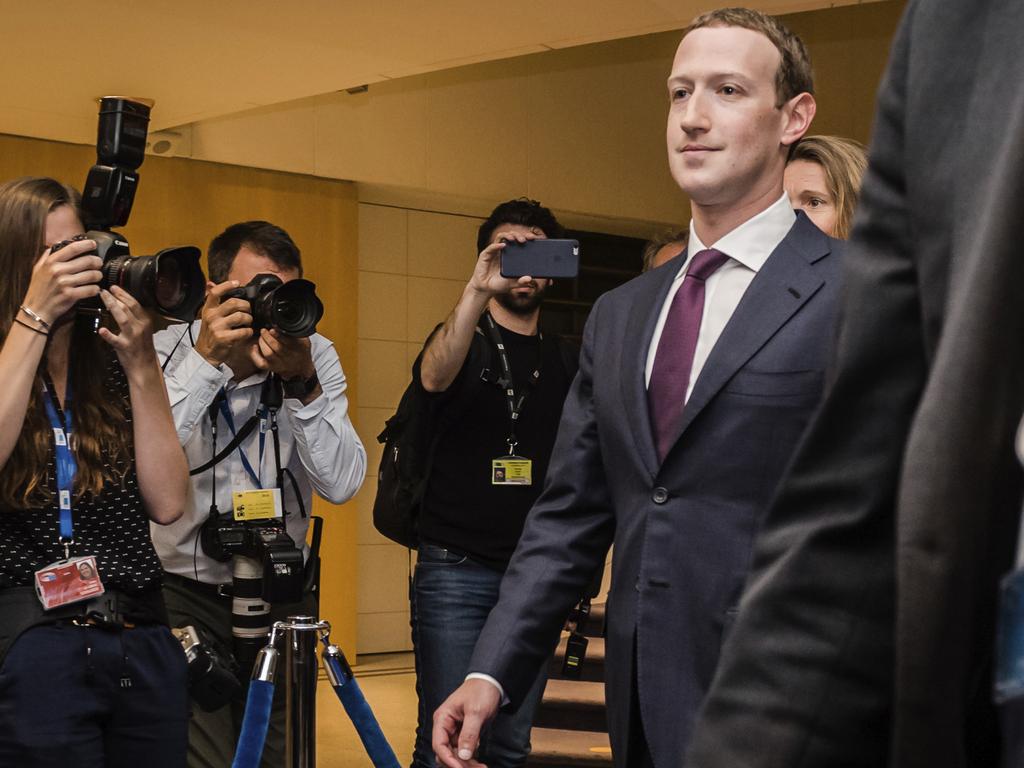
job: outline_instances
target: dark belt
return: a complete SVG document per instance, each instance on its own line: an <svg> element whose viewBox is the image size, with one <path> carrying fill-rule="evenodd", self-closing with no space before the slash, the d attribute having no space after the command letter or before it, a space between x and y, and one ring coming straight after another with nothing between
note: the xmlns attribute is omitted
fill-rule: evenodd
<svg viewBox="0 0 1024 768"><path fill-rule="evenodd" d="M167 623L166 614L162 598L158 590L153 593L134 596L115 590L108 590L102 595L90 600L59 607L43 612L43 621L69 619L79 625L86 625L109 629L115 629L147 624Z"/></svg>
<svg viewBox="0 0 1024 768"><path fill-rule="evenodd" d="M198 595L205 597L232 598L232 586L230 583L226 584L209 584L176 574L164 571L163 581L165 585L169 584L177 586Z"/></svg>
<svg viewBox="0 0 1024 768"><path fill-rule="evenodd" d="M60 623L65 621L110 629L119 629L148 624L168 623L162 593L157 589L138 595L130 595L114 590L109 590L101 596L90 600L58 607L47 611L43 610L33 587L10 587L0 589L0 663L12 643L25 631L36 626Z"/></svg>

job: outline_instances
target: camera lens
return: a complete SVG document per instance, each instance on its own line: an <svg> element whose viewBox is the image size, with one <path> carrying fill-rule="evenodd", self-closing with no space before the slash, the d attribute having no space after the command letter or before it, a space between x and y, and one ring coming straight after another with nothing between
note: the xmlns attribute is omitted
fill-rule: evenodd
<svg viewBox="0 0 1024 768"><path fill-rule="evenodd" d="M109 283L119 285L144 306L154 308L164 315L187 322L194 319L196 311L203 300L204 277L199 264L199 250L193 247L185 247L164 249L154 256L142 256L134 258L119 257L104 265L104 275Z"/></svg>
<svg viewBox="0 0 1024 768"><path fill-rule="evenodd" d="M288 336L301 337L308 336L315 332L316 326L323 314L323 305L315 293L315 285L308 280L296 279L286 283L275 290L271 307L272 326Z"/></svg>
<svg viewBox="0 0 1024 768"><path fill-rule="evenodd" d="M162 259L157 264L156 284L154 293L157 306L163 309L172 309L182 302L184 295L182 273L178 261L174 259Z"/></svg>

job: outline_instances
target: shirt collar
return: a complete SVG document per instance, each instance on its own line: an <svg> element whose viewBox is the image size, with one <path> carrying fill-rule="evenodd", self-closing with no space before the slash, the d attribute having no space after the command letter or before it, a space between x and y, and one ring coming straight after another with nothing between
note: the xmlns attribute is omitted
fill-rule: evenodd
<svg viewBox="0 0 1024 768"><path fill-rule="evenodd" d="M771 206L743 223L725 235L712 245L708 246L702 242L692 221L690 225L690 234L686 262L680 272L682 274L694 254L709 247L719 250L749 269L756 272L764 265L768 258L789 232L796 220L796 214L787 195L784 191L782 196Z"/></svg>

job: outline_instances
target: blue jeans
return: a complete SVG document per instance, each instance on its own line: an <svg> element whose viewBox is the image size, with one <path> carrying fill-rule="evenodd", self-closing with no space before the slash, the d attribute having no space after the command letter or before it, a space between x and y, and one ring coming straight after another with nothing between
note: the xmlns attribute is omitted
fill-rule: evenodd
<svg viewBox="0 0 1024 768"><path fill-rule="evenodd" d="M497 602L502 574L479 564L463 556L437 546L422 544L410 592L412 636L415 654L419 703L418 723L413 763L414 768L436 768L431 743L433 711L464 681L476 642L490 612ZM523 765L530 751L530 734L534 713L542 695L546 681L545 667L516 713L500 712L482 737L478 758L490 768L510 768Z"/></svg>

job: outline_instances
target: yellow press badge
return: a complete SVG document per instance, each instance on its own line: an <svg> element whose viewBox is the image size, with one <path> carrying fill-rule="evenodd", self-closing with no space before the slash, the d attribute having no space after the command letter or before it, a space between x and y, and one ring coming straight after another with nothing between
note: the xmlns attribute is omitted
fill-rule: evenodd
<svg viewBox="0 0 1024 768"><path fill-rule="evenodd" d="M272 489L233 492L233 500L234 520L239 521L265 520L283 517L280 489Z"/></svg>
<svg viewBox="0 0 1024 768"><path fill-rule="evenodd" d="M491 485L532 485L532 460L513 455L509 455L492 460L492 470Z"/></svg>

